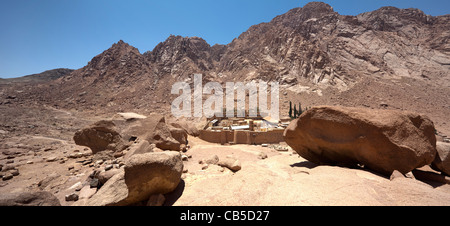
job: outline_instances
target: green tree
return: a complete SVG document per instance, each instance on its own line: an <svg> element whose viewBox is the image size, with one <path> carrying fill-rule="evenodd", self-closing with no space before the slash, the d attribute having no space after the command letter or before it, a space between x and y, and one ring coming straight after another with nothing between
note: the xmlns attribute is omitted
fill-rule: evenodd
<svg viewBox="0 0 450 226"><path fill-rule="evenodd" d="M295 103L294 106L294 118L297 118L298 113Z"/></svg>
<svg viewBox="0 0 450 226"><path fill-rule="evenodd" d="M290 100L289 105L289 116L292 120L293 117L292 112L292 103Z"/></svg>
<svg viewBox="0 0 450 226"><path fill-rule="evenodd" d="M303 112L301 105L301 103L299 103L298 117L300 117Z"/></svg>

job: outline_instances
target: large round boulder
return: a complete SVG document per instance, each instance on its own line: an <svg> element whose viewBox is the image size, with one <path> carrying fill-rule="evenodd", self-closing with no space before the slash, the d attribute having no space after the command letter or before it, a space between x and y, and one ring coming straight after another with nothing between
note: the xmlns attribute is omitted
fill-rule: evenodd
<svg viewBox="0 0 450 226"><path fill-rule="evenodd" d="M317 164L352 166L361 165L389 176L395 169L405 174L416 168L429 164L434 160L436 153L436 142L435 131L433 123L428 117L414 113L401 111L387 110L379 110L343 107L319 106L304 112L301 117L293 121L284 132L284 139L299 155L308 160Z"/></svg>

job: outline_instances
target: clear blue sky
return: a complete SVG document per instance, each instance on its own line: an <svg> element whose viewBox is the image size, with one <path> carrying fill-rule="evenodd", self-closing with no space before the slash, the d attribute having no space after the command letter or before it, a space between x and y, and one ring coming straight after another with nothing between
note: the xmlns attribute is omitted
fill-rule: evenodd
<svg viewBox="0 0 450 226"><path fill-rule="evenodd" d="M139 49L141 53L152 49L160 42L164 41L170 34L186 36L198 36L206 40L211 45L218 44L227 44L244 32L252 25L270 21L274 17L284 13L293 8L303 6L310 1L288 0L168 0L161 1L142 0L0 0L0 78L15 77L36 73L55 68L68 68L77 69L83 67L95 56L107 49L115 42L122 40ZM324 0L338 12L345 15L356 15L360 13L374 10L384 6L395 6L401 8L418 8L433 16L449 14L450 6L450 0Z"/></svg>

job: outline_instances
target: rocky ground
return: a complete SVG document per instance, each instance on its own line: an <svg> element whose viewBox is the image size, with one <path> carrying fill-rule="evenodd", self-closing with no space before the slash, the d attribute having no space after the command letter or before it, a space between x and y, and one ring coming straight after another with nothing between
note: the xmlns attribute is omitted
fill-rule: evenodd
<svg viewBox="0 0 450 226"><path fill-rule="evenodd" d="M450 92L448 31L450 15L431 17L419 10L388 7L355 16L340 15L327 4L314 2L280 15L269 22L252 26L229 44L211 46L199 37L171 36L152 50L144 53L121 40L95 57L84 67L77 70L57 69L16 79L0 79L0 194L28 191L46 191L56 196L62 205L72 205L77 198L81 200L93 195L101 185L96 171L104 170L108 176L123 169L126 161L122 153L94 153L89 148L76 145L73 138L76 132L100 120L110 118L120 112L134 112L147 116L155 112L169 117L171 102L179 95L171 95L170 89L175 82L184 81L193 86L193 73L203 74L203 85L210 81L219 82L279 81L280 87L280 117L288 116L290 101L295 104L301 103L303 109L323 105L410 111L428 116L434 124L437 142L450 142L450 127L448 123ZM300 157L291 150L281 152L269 147L243 145L223 146L207 143L189 135L189 147L183 158L184 171L180 185L173 193L165 195L165 205L450 205L449 179L427 167L412 171L415 179L399 177L394 180L366 169L316 165ZM142 129L149 143L166 141L151 137ZM217 158L230 164L218 163ZM166 129L162 134L172 133Z"/></svg>
<svg viewBox="0 0 450 226"><path fill-rule="evenodd" d="M432 179L438 173L427 167L422 168L416 179L404 178L397 178L392 181L387 177L365 169L355 169L331 166L320 166L303 159L285 144L262 146L242 145L224 146L203 141L195 137L188 136L189 148L184 154L184 166L180 184L174 192L165 195L166 200L164 205L237 205L275 205L279 206L318 205L450 205L450 179L438 182ZM20 111L12 112L12 108L0 108L2 114L9 117L3 119L0 160L3 178L0 182L0 193L4 194L29 191L47 191L55 195L62 205L74 205L73 197L84 199L93 195L97 189L92 177L93 171L107 168L111 172L123 166L123 157L111 158L97 154L93 155L89 148L76 145L72 138L75 131L104 117L59 110L49 107L38 107L26 106ZM214 159L223 160L229 157L239 160L240 169L235 171L219 165ZM424 171L432 175L428 178L423 176ZM8 174L12 174L12 178L5 179Z"/></svg>

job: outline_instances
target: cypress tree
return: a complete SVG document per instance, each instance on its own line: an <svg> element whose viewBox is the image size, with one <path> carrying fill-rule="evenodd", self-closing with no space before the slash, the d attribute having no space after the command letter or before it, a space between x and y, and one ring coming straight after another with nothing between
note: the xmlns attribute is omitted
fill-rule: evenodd
<svg viewBox="0 0 450 226"><path fill-rule="evenodd" d="M297 118L298 110L297 112L296 106L294 103L294 118Z"/></svg>
<svg viewBox="0 0 450 226"><path fill-rule="evenodd" d="M290 100L289 105L289 117L292 119L293 118L292 113L292 103Z"/></svg>

